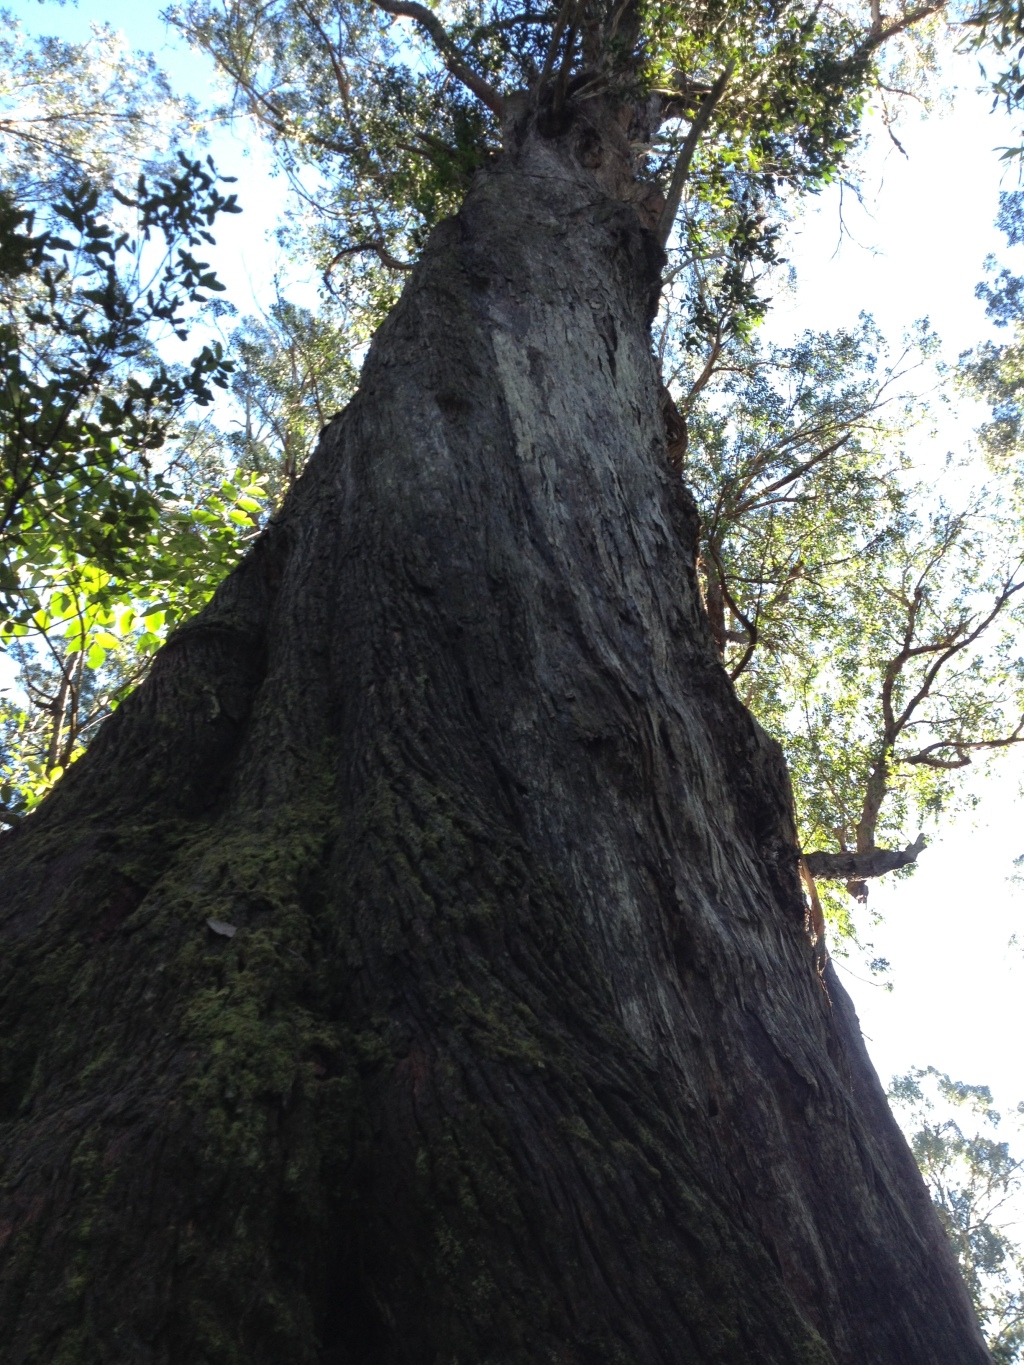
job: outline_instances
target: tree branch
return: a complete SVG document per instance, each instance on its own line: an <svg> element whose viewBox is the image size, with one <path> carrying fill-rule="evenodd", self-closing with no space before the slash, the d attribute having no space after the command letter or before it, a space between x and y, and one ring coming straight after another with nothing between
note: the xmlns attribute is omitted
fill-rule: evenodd
<svg viewBox="0 0 1024 1365"><path fill-rule="evenodd" d="M864 852L849 852L835 853L816 851L803 855L808 871L816 878L847 881L878 877L914 863L926 845L925 835L920 834L917 839L902 850L874 849Z"/></svg>
<svg viewBox="0 0 1024 1365"><path fill-rule="evenodd" d="M716 325L716 335L702 371L693 382L684 401L684 406L688 414L693 403L706 386L715 371L715 367L724 347L721 325L719 321Z"/></svg>
<svg viewBox="0 0 1024 1365"><path fill-rule="evenodd" d="M938 741L927 746L916 754L900 758L896 761L914 765L922 765L945 770L958 769L969 765L971 761L970 751L983 751L1007 747L1024 742L1024 715L1011 734L998 739L988 740L950 740ZM936 755L943 749L950 749L957 753L957 759L944 759Z"/></svg>
<svg viewBox="0 0 1024 1365"><path fill-rule="evenodd" d="M908 645L890 666L887 673L896 666L892 682L912 656L935 652L937 656L929 666L917 691L904 707L899 717L893 717L893 742L906 726L917 707L930 693L932 685L944 665L952 658L977 641L1017 593L1024 591L1024 578L1016 583L1012 574L995 599L991 609L968 634L962 634L974 618L968 618L955 627L952 635L930 645L910 649ZM913 622L908 627L907 641L912 638ZM923 575L918 588L922 593ZM890 688L889 714L891 715L891 692Z"/></svg>
<svg viewBox="0 0 1024 1365"><path fill-rule="evenodd" d="M402 261L391 254L382 238L377 238L340 249L331 260L325 270L323 276L325 284L330 288L329 277L335 265L345 256L357 254L368 251L376 253L382 264L389 268L405 272L411 272L414 268L412 264Z"/></svg>
<svg viewBox="0 0 1024 1365"><path fill-rule="evenodd" d="M683 190L694 154L701 138L709 123L735 68L735 61L731 59L701 103L678 157L666 198L666 202L657 226L656 235L660 245L665 246L671 233L681 201Z"/></svg>
<svg viewBox="0 0 1024 1365"><path fill-rule="evenodd" d="M563 0L555 22L538 81L538 88L543 88L552 72L559 44L570 14L574 7L575 0Z"/></svg>
<svg viewBox="0 0 1024 1365"><path fill-rule="evenodd" d="M808 460L796 466L775 481L760 489L751 497L736 505L732 513L735 517L739 517L759 508L771 495L790 485L842 448L852 437L852 432L847 432L833 443L818 452Z"/></svg>
<svg viewBox="0 0 1024 1365"><path fill-rule="evenodd" d="M351 155L356 149L355 144L343 142L316 134L305 128L298 129L285 112L278 108L269 96L245 79L237 67L233 68L224 58L217 57L218 64L248 99L253 117L269 126L274 133L283 138L293 136L299 141L303 141L343 156Z"/></svg>
<svg viewBox="0 0 1024 1365"><path fill-rule="evenodd" d="M881 26L881 15L876 16L875 8L872 9L873 18L872 29L868 36L858 49L858 54L867 55L889 40L921 21L942 10L945 6L945 0L941 2L923 5L909 11L901 18L884 27Z"/></svg>
<svg viewBox="0 0 1024 1365"><path fill-rule="evenodd" d="M500 93L469 66L441 23L427 7L416 0L372 0L376 7L396 17L407 17L413 19L430 37L450 72L458 79L500 119L504 117L505 105Z"/></svg>

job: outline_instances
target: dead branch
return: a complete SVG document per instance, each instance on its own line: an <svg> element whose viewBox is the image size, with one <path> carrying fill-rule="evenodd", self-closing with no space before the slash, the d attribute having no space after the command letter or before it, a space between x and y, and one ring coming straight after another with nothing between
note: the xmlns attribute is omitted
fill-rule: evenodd
<svg viewBox="0 0 1024 1365"><path fill-rule="evenodd" d="M848 852L834 853L822 851L815 851L803 855L803 859L812 877L828 880L859 881L878 877L914 863L926 845L925 835L920 834L917 839L902 850L876 849L860 852Z"/></svg>

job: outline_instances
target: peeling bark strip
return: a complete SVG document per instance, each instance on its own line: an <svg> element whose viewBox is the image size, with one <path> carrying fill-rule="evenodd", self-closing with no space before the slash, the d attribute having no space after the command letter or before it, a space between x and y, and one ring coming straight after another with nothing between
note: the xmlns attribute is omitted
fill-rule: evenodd
<svg viewBox="0 0 1024 1365"><path fill-rule="evenodd" d="M652 236L561 141L526 137L516 152L478 178L462 213L435 232L397 308L373 342L358 396L328 431L281 517L199 618L181 630L49 802L0 844L3 1197L0 1201L0 1336L10 1365L436 1365L712 1365L972 1365L988 1358L932 1207L865 1053L849 1001L828 968L823 992L806 934L788 782L779 751L740 706L714 653L694 574L694 509L667 461L648 327L662 257Z"/></svg>

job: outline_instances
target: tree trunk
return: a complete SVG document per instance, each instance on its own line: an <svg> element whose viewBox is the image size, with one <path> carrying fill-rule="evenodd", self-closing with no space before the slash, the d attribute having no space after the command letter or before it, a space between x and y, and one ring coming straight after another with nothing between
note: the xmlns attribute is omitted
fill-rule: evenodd
<svg viewBox="0 0 1024 1365"><path fill-rule="evenodd" d="M478 178L461 214L436 230L398 306L374 340L357 397L328 431L281 515L203 613L184 628L41 810L3 840L3 1269L0 1329L11 1362L124 1365L674 1365L716 1362L968 1365L988 1358L949 1249L864 1051L852 1008L829 968L820 976L805 931L788 781L779 751L739 704L716 656L698 598L693 507L666 457L649 331L662 255L630 206L609 196L563 141L533 137Z"/></svg>

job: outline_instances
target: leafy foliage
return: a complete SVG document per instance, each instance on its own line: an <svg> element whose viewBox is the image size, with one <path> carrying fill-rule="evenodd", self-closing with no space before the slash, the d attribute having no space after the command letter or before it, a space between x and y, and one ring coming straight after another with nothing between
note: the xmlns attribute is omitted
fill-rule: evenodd
<svg viewBox="0 0 1024 1365"><path fill-rule="evenodd" d="M56 36L27 37L13 13L2 10L0 28L0 154L3 166L3 185L15 204L52 204L61 198L69 182L88 181L94 185L132 184L145 165L165 159L180 140L199 132L195 102L175 96L153 58L132 52L110 25L94 25L91 39L77 44Z"/></svg>
<svg viewBox="0 0 1024 1365"><path fill-rule="evenodd" d="M745 8L727 4L570 5L451 2L433 9L386 0L273 0L269 3L189 0L169 12L189 40L212 56L231 90L230 111L251 116L264 130L304 209L293 222L295 241L311 247L326 276L346 298L359 300L376 322L395 296L376 266L393 273L406 265L435 221L456 209L474 170L498 153L508 112L521 94L550 105L552 119L567 98L654 100L661 110L650 143L636 147L634 174L652 197L666 191L697 112L723 70L731 73L689 174L674 270L685 282L693 327L706 333L723 313L733 329L764 312L750 276L760 262L770 262L786 196L815 190L843 171L886 43L911 33L912 23L941 8L933 4L866 27L855 12L798 3Z"/></svg>
<svg viewBox="0 0 1024 1365"><path fill-rule="evenodd" d="M0 818L10 823L33 805L80 750L97 722L139 677L151 652L175 620L201 603L238 556L267 496L262 485L226 480L222 468L199 485L180 476L189 459L181 418L190 407L210 404L215 388L227 389L231 369L218 342L209 342L185 365L164 360L164 343L182 344L196 315L214 310L221 285L195 251L214 242L210 229L220 214L239 211L233 195L224 195L214 166L178 153L173 161L148 168L140 166L153 119L179 108L151 63L127 58L108 30L84 46L43 40L33 49L8 35L5 48L21 64L6 74L7 117L0 122L7 190L0 196L0 349L5 374L0 388L0 645L21 674L22 700L2 703ZM163 129L147 149L164 152L169 142ZM121 115L112 116L105 100L124 99ZM123 135L125 158L115 166L114 151Z"/></svg>
<svg viewBox="0 0 1024 1365"><path fill-rule="evenodd" d="M848 175L867 101L891 99L928 60L945 11L939 4L904 6L892 15L794 3L750 9L728 5L482 3L454 0L430 9L409 0L187 0L170 11L174 23L215 61L230 92L229 112L250 116L265 134L293 191L290 244L314 255L333 300L319 316L278 299L263 319L246 321L232 339L240 364L230 381L240 423L224 437L210 421L189 425L187 440L227 461L258 471L276 500L292 482L317 432L355 384L350 357L381 318L431 225L456 207L475 170L497 154L526 109L553 135L589 100L628 110L630 195L667 243L669 260L660 344L683 433L675 448L704 513L701 570L715 642L749 704L786 743L798 786L804 845L867 854L942 810L957 795L956 774L975 757L1021 739L1018 592L1022 585L1013 495L1004 488L944 499L914 477L905 449L908 427L922 416L906 393L907 366L925 363L932 341L923 333L894 360L868 320L849 333L803 337L790 347L760 347L756 339L784 224L803 196Z"/></svg>
<svg viewBox="0 0 1024 1365"><path fill-rule="evenodd" d="M906 1131L916 1160L954 1250L995 1361L1002 1365L1024 1360L1024 1246L1012 1236L1024 1186L1024 1159L1013 1154L1010 1144L995 1137L1003 1121L988 1087L960 1083L930 1066L893 1079L889 1095ZM1020 1139L1024 1107L1021 1103L1014 1112L1016 1135ZM973 1133L966 1129L961 1114L979 1125Z"/></svg>
<svg viewBox="0 0 1024 1365"><path fill-rule="evenodd" d="M664 352L689 440L683 473L696 495L702 518L700 567L712 633L741 694L766 726L783 739L794 778L803 847L872 856L880 843L906 842L959 796L959 775L974 760L1021 741L1024 730L1024 661L1021 644L1024 549L1013 488L991 477L972 492L970 466L954 465L925 481L915 474L907 443L928 416L906 387L928 367L935 339L923 330L893 359L869 318L855 332L805 336L790 348L735 341L714 356L716 369L669 337ZM860 900L867 896L863 877L895 864L834 871ZM852 933L850 915L834 897L830 901L835 930Z"/></svg>
<svg viewBox="0 0 1024 1365"><path fill-rule="evenodd" d="M345 312L331 299L317 312L296 305L278 296L264 316L245 319L230 337L235 367L230 389L240 416L240 426L222 437L236 464L263 477L271 496L278 501L297 478L322 429L349 399L357 383L357 370L351 355L360 338Z"/></svg>
<svg viewBox="0 0 1024 1365"><path fill-rule="evenodd" d="M982 446L994 471L1008 471L1012 477L1019 497L1024 487L1024 280L990 258L987 263L988 275L975 292L986 304L986 312L998 328L1010 333L1010 340L1000 343L989 341L961 357L959 379L965 391L991 407L991 419L980 430ZM997 222L1012 246L1024 244L1024 191L1000 194L1000 210Z"/></svg>
<svg viewBox="0 0 1024 1365"><path fill-rule="evenodd" d="M34 567L34 590L38 605L28 620L11 625L6 651L16 664L22 700L0 699L0 820L11 825L37 805L71 762L80 756L98 725L144 676L149 661L173 625L200 607L257 527L268 496L260 482L222 480L219 486L206 476L190 498L180 496L172 509L162 508L160 520L139 549L151 544L156 565L147 576L137 572L118 578L84 557L56 558L51 565Z"/></svg>
<svg viewBox="0 0 1024 1365"><path fill-rule="evenodd" d="M192 254L218 213L238 207L218 192L214 170L181 157L178 171L151 184L141 175L131 196L116 191L119 203L135 215L135 234L117 230L99 210L100 190L85 183L71 184L51 210L54 226L33 237L34 213L6 204L0 255L10 265L0 284L4 318L0 331L4 379L0 395L0 601L8 630L40 605L34 575L55 561L81 555L116 573L151 535L160 521L160 478L150 479L151 454L163 444L172 419L188 402L210 403L210 383L225 387L227 370L220 345L207 345L185 368L171 368L160 360L156 348L160 326L185 340L185 307L207 302L207 291L221 288L214 275ZM146 246L159 243L158 260L148 269Z"/></svg>

